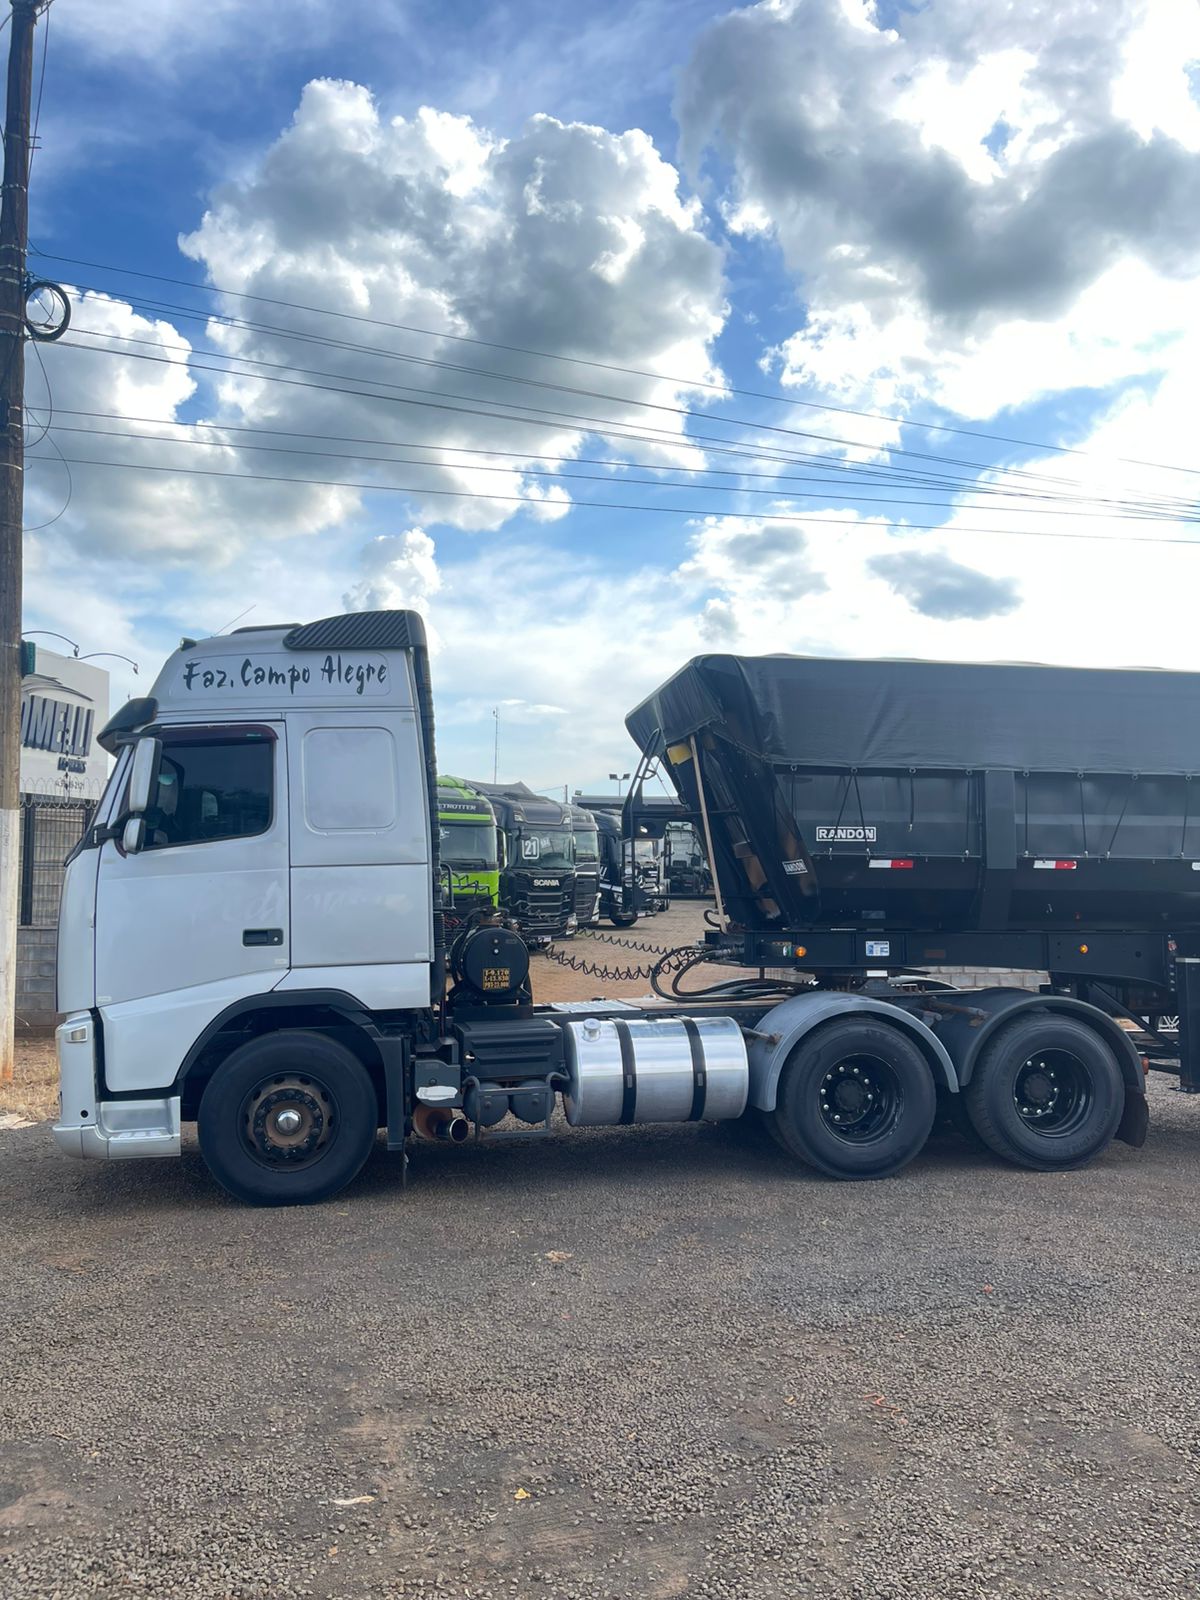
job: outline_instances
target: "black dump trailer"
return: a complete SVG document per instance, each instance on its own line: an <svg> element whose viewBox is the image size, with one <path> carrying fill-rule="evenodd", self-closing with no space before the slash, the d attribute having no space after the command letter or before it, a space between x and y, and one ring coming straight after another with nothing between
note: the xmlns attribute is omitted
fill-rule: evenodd
<svg viewBox="0 0 1200 1600"><path fill-rule="evenodd" d="M710 850L724 940L747 965L801 967L826 984L964 966L1045 970L1052 991L1092 1003L1135 1029L1147 1062L1180 1071L1184 1089L1200 1088L1200 956L1200 674L1040 666L707 655L692 660L631 713L626 722L647 763L660 760ZM1179 1027L1161 1031L1155 1019L1178 1017Z"/></svg>

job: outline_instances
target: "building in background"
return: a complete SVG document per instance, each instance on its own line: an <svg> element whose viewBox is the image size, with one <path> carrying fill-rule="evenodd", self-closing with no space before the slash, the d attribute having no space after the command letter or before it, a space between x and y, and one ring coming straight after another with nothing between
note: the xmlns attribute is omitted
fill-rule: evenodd
<svg viewBox="0 0 1200 1600"><path fill-rule="evenodd" d="M56 925L65 858L87 825L107 779L108 759L95 740L108 719L109 674L91 663L26 645L22 683L20 788L22 809L17 984L17 1025L35 1028L53 1023L55 1016Z"/></svg>

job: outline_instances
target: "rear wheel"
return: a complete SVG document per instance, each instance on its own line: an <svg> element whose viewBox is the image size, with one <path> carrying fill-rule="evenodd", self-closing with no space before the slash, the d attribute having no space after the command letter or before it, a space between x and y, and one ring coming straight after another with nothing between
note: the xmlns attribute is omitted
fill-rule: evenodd
<svg viewBox="0 0 1200 1600"><path fill-rule="evenodd" d="M936 1112L936 1094L929 1065L916 1045L887 1021L846 1019L828 1024L801 1041L792 1052L782 1074L773 1121L775 1135L786 1150L829 1176L844 1179L875 1179L889 1176L907 1164L925 1146Z"/></svg>
<svg viewBox="0 0 1200 1600"><path fill-rule="evenodd" d="M1081 1166L1099 1154L1115 1136L1124 1106L1124 1083L1114 1050L1092 1028L1074 1018L1043 1015L1012 1023L984 1048L963 1098L972 1125L989 1149L1015 1164L1039 1170L1060 1170Z"/></svg>
<svg viewBox="0 0 1200 1600"><path fill-rule="evenodd" d="M378 1124L378 1102L372 1081L364 1065L343 1045L321 1034L290 1030L252 1040L231 1054L215 1071L201 1098L197 1121L200 1150L213 1176L232 1196L252 1205L312 1204L337 1192L357 1176L373 1145Z"/></svg>

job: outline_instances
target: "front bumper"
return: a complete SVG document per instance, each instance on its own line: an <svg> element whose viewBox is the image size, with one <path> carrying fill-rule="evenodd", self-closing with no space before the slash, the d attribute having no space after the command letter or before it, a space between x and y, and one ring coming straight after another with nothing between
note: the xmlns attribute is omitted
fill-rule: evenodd
<svg viewBox="0 0 1200 1600"><path fill-rule="evenodd" d="M180 1097L97 1101L95 1022L88 1012L71 1015L55 1030L60 1077L60 1118L51 1131L58 1147L71 1157L89 1159L124 1159L174 1156L180 1154Z"/></svg>

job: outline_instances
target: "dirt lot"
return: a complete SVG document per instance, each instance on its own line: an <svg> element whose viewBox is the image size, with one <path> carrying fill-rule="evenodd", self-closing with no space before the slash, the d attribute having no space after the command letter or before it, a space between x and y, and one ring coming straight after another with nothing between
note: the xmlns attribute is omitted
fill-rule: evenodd
<svg viewBox="0 0 1200 1600"><path fill-rule="evenodd" d="M82 1165L57 1157L42 1126L0 1132L0 1193L5 1315L0 1340L0 1596L256 1597L491 1596L887 1600L1062 1596L1178 1600L1200 1593L1200 1247L1193 1218L1200 1158L1200 1107L1155 1082L1147 1149L1116 1148L1087 1172L1049 1177L1007 1170L946 1137L899 1177L881 1185L833 1186L792 1167L775 1147L737 1125L564 1132L543 1142L418 1150L404 1188L398 1160L379 1149L352 1190L320 1209L266 1213L241 1210L213 1188L193 1147L177 1162ZM667 944L660 918L632 935Z"/></svg>

